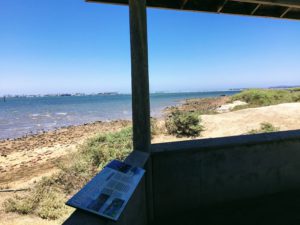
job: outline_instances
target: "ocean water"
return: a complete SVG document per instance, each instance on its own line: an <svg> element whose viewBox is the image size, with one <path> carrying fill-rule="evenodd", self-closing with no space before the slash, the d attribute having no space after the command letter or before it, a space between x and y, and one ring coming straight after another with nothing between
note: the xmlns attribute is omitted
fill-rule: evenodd
<svg viewBox="0 0 300 225"><path fill-rule="evenodd" d="M15 138L23 136L27 134L36 133L43 131L51 130L66 126L88 123L95 121L108 121L120 119L131 119L131 95L122 95L100 96L77 96L55 97L16 98L8 98L6 102L0 100L0 139ZM152 94L150 99L151 103L151 116L158 117L162 115L162 110L169 106L174 106L180 104L183 100L191 98L197 98L214 97L222 95L232 95L239 92L235 91L227 91L223 92L172 93Z"/></svg>

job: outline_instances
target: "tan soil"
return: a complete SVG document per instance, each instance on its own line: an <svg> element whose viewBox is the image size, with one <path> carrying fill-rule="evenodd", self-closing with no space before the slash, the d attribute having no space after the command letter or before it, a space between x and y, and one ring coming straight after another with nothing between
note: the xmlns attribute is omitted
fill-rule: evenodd
<svg viewBox="0 0 300 225"><path fill-rule="evenodd" d="M205 130L201 132L201 136L196 138L198 139L231 136L247 134L250 130L259 130L261 123L270 123L281 131L289 130L293 130L300 129L300 103L284 103L284 104L255 108L251 108L230 112L218 114L210 115L201 115L201 125L203 125ZM164 134L153 137L155 138L151 141L154 143L168 142L175 141L190 140L193 138L178 138L168 135ZM163 126L162 122L159 126Z"/></svg>
<svg viewBox="0 0 300 225"><path fill-rule="evenodd" d="M33 215L23 215L21 216L15 213L5 213L0 211L0 225L60 225L68 218L69 214L64 217L63 217L58 220L45 220Z"/></svg>
<svg viewBox="0 0 300 225"><path fill-rule="evenodd" d="M14 140L0 141L0 188L7 186L11 188L21 188L25 187L40 176L50 174L57 170L57 163L62 160L63 160L66 155L73 151L76 151L78 145L82 144L86 139L98 133L112 132L129 125L130 121L115 121L111 122L97 122L78 126L74 126L52 131L37 135L22 138Z"/></svg>
<svg viewBox="0 0 300 225"><path fill-rule="evenodd" d="M270 123L274 126L279 128L280 131L289 130L293 130L300 129L300 103L286 103L282 104L257 108L250 108L237 111L214 115L205 115L201 116L205 130L202 134L203 137L207 138L229 136L245 134L254 129L260 129L260 124L265 122Z"/></svg>

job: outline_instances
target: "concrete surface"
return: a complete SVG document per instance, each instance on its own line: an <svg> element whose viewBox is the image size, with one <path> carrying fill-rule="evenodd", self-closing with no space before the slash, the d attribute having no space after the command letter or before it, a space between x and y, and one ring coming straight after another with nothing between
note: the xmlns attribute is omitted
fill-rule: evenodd
<svg viewBox="0 0 300 225"><path fill-rule="evenodd" d="M154 213L156 219L166 215L172 215L199 208L232 201L256 197L290 190L291 189L300 188L300 138L299 131L293 132L285 132L246 136L242 136L214 139L200 140L177 143L160 144L152 146L153 153L152 157L153 169Z"/></svg>

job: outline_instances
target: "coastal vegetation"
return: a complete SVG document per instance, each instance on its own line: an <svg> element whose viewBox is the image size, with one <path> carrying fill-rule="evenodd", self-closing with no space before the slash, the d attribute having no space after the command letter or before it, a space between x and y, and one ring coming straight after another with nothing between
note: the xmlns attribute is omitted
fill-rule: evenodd
<svg viewBox="0 0 300 225"><path fill-rule="evenodd" d="M277 90L275 89L251 89L243 91L242 92L232 96L230 100L233 102L239 100L248 103L247 105L236 106L233 110L237 110L245 108L249 108L265 106L274 105L284 103L299 102L300 100L300 88L294 88L292 89Z"/></svg>
<svg viewBox="0 0 300 225"><path fill-rule="evenodd" d="M32 156L33 163L42 163L39 157L43 159L49 157L48 152L51 146L56 146L51 150L57 153L56 149L62 149L61 153L65 152L65 148L75 142L74 151L68 152L55 168L59 168L59 172L36 181L29 190L9 198L5 201L3 205L6 212L14 212L21 214L35 215L44 219L55 220L64 216L71 212L71 208L65 206L66 200L79 190L109 162L113 159L123 160L132 150L132 130L129 122L120 122L100 123L82 125L80 130L77 126L61 129L56 132L48 132L35 136L30 136L17 140L7 140L0 143L3 149L1 153L8 163L10 154L14 153L12 149L19 149L22 153L33 154L39 148L49 148L46 153ZM260 89L246 90L233 96L223 96L211 98L186 100L183 104L166 109L164 119L156 118L151 118L151 134L154 143L182 140L198 137L214 137L247 134L253 134L279 131L279 125L282 129L298 129L300 120L295 107L299 107L297 103L291 102L300 102L300 88L281 90ZM234 110L252 107L257 107L257 109L252 109L236 112L218 113L221 106L239 100L247 103L247 105L236 106ZM0 166L0 170L3 174L10 172L15 163L10 167L5 168ZM57 147L55 144L59 138L64 145ZM263 106L275 105L281 103L293 103L288 104L259 108ZM30 174L29 170L23 166L24 173ZM84 135L87 137L80 142L78 140ZM30 167L26 160L25 165ZM52 157L60 157L60 154ZM3 186L3 190L9 188ZM285 125L282 128L281 123Z"/></svg>
<svg viewBox="0 0 300 225"><path fill-rule="evenodd" d="M56 220L72 212L72 208L66 206L65 203L69 198L79 190L93 177L109 162L114 159L124 160L128 154L132 151L132 127L127 127L118 131L102 134L95 135L87 140L82 144L77 147L77 151L69 154L66 159L58 163L59 172L47 177L45 177L35 182L29 190L21 194L16 194L6 200L3 204L5 212L14 212L23 215L34 215L46 220ZM167 128L172 129L172 134L178 136L190 136L194 137L199 135L203 128L199 125L200 121L198 113L189 112L181 112L177 111L170 114L170 116L167 120ZM152 136L160 135L166 132L159 122L155 117L151 119Z"/></svg>
<svg viewBox="0 0 300 225"><path fill-rule="evenodd" d="M166 113L170 113L170 112L178 110L181 111L192 112L196 113L200 115L212 115L217 113L217 109L231 100L229 96L219 96L219 97L199 98L186 99L181 105L169 107L165 109Z"/></svg>
<svg viewBox="0 0 300 225"><path fill-rule="evenodd" d="M200 124L199 114L194 112L187 112L183 111L175 110L168 115L165 122L166 128L169 134L175 135L178 137L184 137L182 136L191 137L195 137L200 135L200 133L203 129L203 128Z"/></svg>
<svg viewBox="0 0 300 225"><path fill-rule="evenodd" d="M105 164L114 159L124 160L127 155L132 151L132 131L131 127L129 127L117 132L101 135L97 135L89 139L79 147L78 151L69 156L68 164L60 164L61 171L49 177L45 177L36 183L33 188L31 188L29 192L23 195L16 195L4 202L4 208L6 212L15 212L21 214L33 214L45 219L57 219L70 211L70 208L66 207L65 203L68 198L77 191L97 173L102 169Z"/></svg>
<svg viewBox="0 0 300 225"><path fill-rule="evenodd" d="M279 131L279 128L274 126L274 125L270 123L265 122L260 124L260 129L254 129L248 132L248 134L254 134L265 133L269 133Z"/></svg>
<svg viewBox="0 0 300 225"><path fill-rule="evenodd" d="M151 118L151 138L153 138L157 135L164 134L165 132L165 130L163 126L162 127L160 123L161 121L156 118Z"/></svg>

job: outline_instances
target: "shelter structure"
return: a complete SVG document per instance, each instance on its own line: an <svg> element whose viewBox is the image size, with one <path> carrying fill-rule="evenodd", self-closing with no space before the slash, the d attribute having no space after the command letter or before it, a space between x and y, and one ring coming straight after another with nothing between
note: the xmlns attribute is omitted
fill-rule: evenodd
<svg viewBox="0 0 300 225"><path fill-rule="evenodd" d="M187 224L207 224L200 219L208 215L224 218L221 214L215 215L216 205L222 209L227 208L234 202L248 201L262 197L275 205L283 203L282 194L277 198L271 197L280 193L298 200L292 201L289 210L293 210L300 201L299 195L300 183L300 131L292 131L199 140L158 144L151 144L150 131L150 113L147 34L147 7L176 10L265 17L280 19L287 19L300 20L300 0L87 0L87 2L115 4L129 6L130 24L131 59L132 82L133 140L134 151L125 162L145 168L146 175L136 190L119 221L113 222L78 210L63 224L90 224L126 224L130 225L159 224ZM294 218L282 212L282 218L286 224L291 224L288 219L295 219L299 222L300 218ZM227 223L223 221L217 224L234 224L231 220ZM256 200L255 204L259 204L261 200ZM194 217L202 214L202 217ZM179 215L190 215L185 217ZM272 224L267 222L262 224Z"/></svg>

